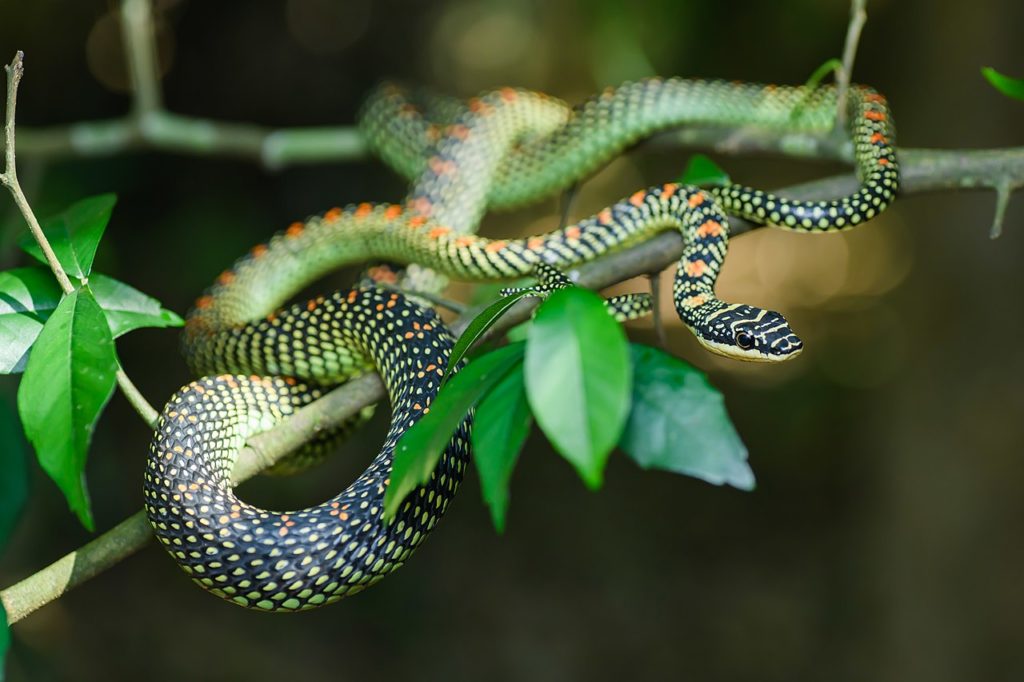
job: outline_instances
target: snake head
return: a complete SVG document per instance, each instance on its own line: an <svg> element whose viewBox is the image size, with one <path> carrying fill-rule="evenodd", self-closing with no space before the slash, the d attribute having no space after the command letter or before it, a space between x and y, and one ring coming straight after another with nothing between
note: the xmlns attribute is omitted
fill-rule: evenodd
<svg viewBox="0 0 1024 682"><path fill-rule="evenodd" d="M760 309L749 305L736 304L728 305L709 316L698 339L705 348L714 353L735 359L758 362L776 362L791 359L802 351L803 343L791 329L785 318L778 312Z"/></svg>

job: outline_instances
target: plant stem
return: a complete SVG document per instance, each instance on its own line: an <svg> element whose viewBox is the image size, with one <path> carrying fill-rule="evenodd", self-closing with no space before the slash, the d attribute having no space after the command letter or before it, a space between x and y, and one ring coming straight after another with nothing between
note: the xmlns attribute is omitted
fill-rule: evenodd
<svg viewBox="0 0 1024 682"><path fill-rule="evenodd" d="M867 18L866 9L866 0L851 0L850 19L848 26L842 61L842 67L836 75L837 85L836 117L834 129L839 131L844 128L847 116L846 101L851 80L854 62L861 33Z"/></svg>

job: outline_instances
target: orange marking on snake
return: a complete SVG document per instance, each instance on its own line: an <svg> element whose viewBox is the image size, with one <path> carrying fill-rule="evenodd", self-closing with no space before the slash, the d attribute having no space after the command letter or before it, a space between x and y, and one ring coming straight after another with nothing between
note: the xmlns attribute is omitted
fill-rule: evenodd
<svg viewBox="0 0 1024 682"><path fill-rule="evenodd" d="M544 243L544 239L539 237L535 237L527 240L527 247L532 250L536 250L542 247Z"/></svg>
<svg viewBox="0 0 1024 682"><path fill-rule="evenodd" d="M581 229L577 226L571 226L565 229L565 235L568 239L572 239L574 240L579 238L581 234Z"/></svg>
<svg viewBox="0 0 1024 682"><path fill-rule="evenodd" d="M428 236L432 239L437 239L443 236L448 234L452 231L451 228L444 226L439 226L432 229L428 232Z"/></svg>
<svg viewBox="0 0 1024 682"><path fill-rule="evenodd" d="M669 198L673 196L677 191L679 186L674 183L666 183L662 188L662 198Z"/></svg>
<svg viewBox="0 0 1024 682"><path fill-rule="evenodd" d="M402 214L403 210L400 206L396 205L390 205L384 212L384 217L389 220L395 219Z"/></svg>
<svg viewBox="0 0 1024 682"><path fill-rule="evenodd" d="M883 166L888 165L890 163L889 159L885 158L881 158L878 160L878 164Z"/></svg>
<svg viewBox="0 0 1024 682"><path fill-rule="evenodd" d="M339 207L333 207L324 214L324 220L328 222L333 222L340 218L342 214L342 209Z"/></svg>
<svg viewBox="0 0 1024 682"><path fill-rule="evenodd" d="M518 94L514 89L509 87L505 87L500 90L501 97L507 102L511 102L517 100Z"/></svg>
<svg viewBox="0 0 1024 682"><path fill-rule="evenodd" d="M448 129L448 134L458 139L463 140L467 139L470 134L470 129L463 124L453 124Z"/></svg>
<svg viewBox="0 0 1024 682"><path fill-rule="evenodd" d="M199 309L204 309L210 307L213 303L213 297L208 295L203 296L196 300L195 307Z"/></svg>
<svg viewBox="0 0 1024 682"><path fill-rule="evenodd" d="M865 118L876 121L883 121L887 118L884 112L874 111L866 111L864 115Z"/></svg>
<svg viewBox="0 0 1024 682"><path fill-rule="evenodd" d="M870 138L870 142L873 143L881 142L886 143L887 141L884 135L876 131Z"/></svg>
<svg viewBox="0 0 1024 682"><path fill-rule="evenodd" d="M704 203L706 198L702 192L696 192L690 196L688 200L688 204L690 208L694 208Z"/></svg>
<svg viewBox="0 0 1024 682"><path fill-rule="evenodd" d="M495 252L499 251L503 249L507 246L507 242L502 240L498 240L490 243L484 249L489 252Z"/></svg>
<svg viewBox="0 0 1024 682"><path fill-rule="evenodd" d="M425 216L429 216L432 211L432 202L428 199L424 197L419 197L412 201L413 210Z"/></svg>
<svg viewBox="0 0 1024 682"><path fill-rule="evenodd" d="M445 174L447 167L444 159L434 156L429 159L428 164L433 172L439 175Z"/></svg>
<svg viewBox="0 0 1024 682"><path fill-rule="evenodd" d="M312 299L307 302L307 306L306 306L308 311L314 311L317 307L318 304L316 300Z"/></svg>
<svg viewBox="0 0 1024 682"><path fill-rule="evenodd" d="M423 226L427 219L423 216L412 216L408 222L408 226L412 229L417 229Z"/></svg>
<svg viewBox="0 0 1024 682"><path fill-rule="evenodd" d="M236 276L234 272L230 270L226 270L220 274L217 279L217 283L221 285L225 285L229 284L234 280Z"/></svg>
<svg viewBox="0 0 1024 682"><path fill-rule="evenodd" d="M709 219L701 224L696 231L696 234L701 237L714 236L720 236L723 231L722 225L713 219Z"/></svg>
<svg viewBox="0 0 1024 682"><path fill-rule="evenodd" d="M350 305L355 302L358 296L358 292L355 290L351 290L347 296L347 301Z"/></svg>
<svg viewBox="0 0 1024 682"><path fill-rule="evenodd" d="M612 212L610 208L606 208L600 212L597 217L599 223L603 225L607 225L611 223L612 219Z"/></svg>
<svg viewBox="0 0 1024 682"><path fill-rule="evenodd" d="M471 245L474 241L474 237L470 236L461 236L456 239L454 243L456 247L466 247Z"/></svg>
<svg viewBox="0 0 1024 682"><path fill-rule="evenodd" d="M258 258L265 254L268 250L267 246L263 244L258 244L251 249L250 253L253 258Z"/></svg>
<svg viewBox="0 0 1024 682"><path fill-rule="evenodd" d="M287 237L296 237L300 235L304 231L305 227L303 223L297 221L289 225L285 232Z"/></svg>
<svg viewBox="0 0 1024 682"><path fill-rule="evenodd" d="M359 204L355 212L355 216L358 218L362 218L368 215L372 212L373 206L369 203L366 202Z"/></svg>
<svg viewBox="0 0 1024 682"><path fill-rule="evenodd" d="M865 101L881 103L886 101L884 96L878 93L864 93L863 97Z"/></svg>
<svg viewBox="0 0 1024 682"><path fill-rule="evenodd" d="M643 205L646 192L645 190L639 190L629 197L629 203L636 207L639 207Z"/></svg>
<svg viewBox="0 0 1024 682"><path fill-rule="evenodd" d="M698 260L694 261L688 261L685 266L685 271L689 276L694 277L702 276L707 270L707 265L704 260Z"/></svg>
<svg viewBox="0 0 1024 682"><path fill-rule="evenodd" d="M468 106L471 111L485 117L493 111L493 107L479 98L473 98L468 101Z"/></svg>
<svg viewBox="0 0 1024 682"><path fill-rule="evenodd" d="M416 335L412 332L406 332L404 336L405 339L411 339Z"/></svg>

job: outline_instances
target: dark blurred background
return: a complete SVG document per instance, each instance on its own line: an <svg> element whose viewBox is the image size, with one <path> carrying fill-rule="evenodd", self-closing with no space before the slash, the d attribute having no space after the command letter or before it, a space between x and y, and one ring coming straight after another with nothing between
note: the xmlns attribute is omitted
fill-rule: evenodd
<svg viewBox="0 0 1024 682"><path fill-rule="evenodd" d="M994 203L988 192L905 196L883 217L848 234L813 237L766 229L735 240L720 285L721 296L783 310L809 345L802 357L785 367L737 366L702 353L677 323L669 327L672 350L711 373L750 452L759 487L749 494L637 468L616 453L603 490L592 495L540 437L531 439L514 479L508 531L494 533L473 473L439 529L408 565L375 588L327 609L289 617L250 613L205 595L153 545L15 626L9 679L361 679L1018 680L1024 678L1024 390L1024 318L1018 298L1024 284L1024 198L1011 203L1001 240L987 239ZM258 3L158 2L166 104L173 112L274 126L350 125L365 94L381 78L396 78L464 96L507 83L536 88L575 102L606 85L653 73L797 84L842 48L849 8L843 0L608 2L290 0ZM242 161L141 153L112 158L22 165L23 180L38 212L44 216L83 196L112 190L121 197L96 265L181 312L239 254L295 219L353 201L396 201L405 184L374 160L296 167L274 174ZM950 2L872 0L854 75L890 97L903 146L986 147L1024 144L1024 105L997 94L978 74L983 64L1022 77L1024 5L1017 0ZM18 122L32 127L122 115L129 103L114 2L17 2L0 3L0 59L27 52ZM104 530L141 508L142 467L150 434L118 394L100 423L87 467L98 527ZM0 564L0 585L7 586L88 540L52 483L37 469L27 512ZM326 467L291 480L261 479L242 489L249 500L282 509L321 501L349 482L383 438L384 411ZM689 152L644 145L586 183L573 211L582 217L642 186L676 178ZM117 342L125 368L153 403L162 403L187 377L174 330L143 330ZM773 188L844 170L839 165L717 157L736 180ZM527 211L488 217L484 233L508 235L551 228L557 201ZM11 244L22 226L5 194L0 200L0 267L25 262ZM3 397L13 398L16 377L1 377ZM638 324L633 338L652 341L650 324Z"/></svg>

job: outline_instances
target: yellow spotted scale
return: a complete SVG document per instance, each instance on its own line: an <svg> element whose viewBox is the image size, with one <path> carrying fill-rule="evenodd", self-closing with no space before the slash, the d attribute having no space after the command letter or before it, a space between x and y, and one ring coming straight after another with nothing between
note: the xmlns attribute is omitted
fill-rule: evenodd
<svg viewBox="0 0 1024 682"><path fill-rule="evenodd" d="M670 183L639 191L590 218L547 234L523 239L486 240L473 234L484 209L516 206L570 187L645 135L685 124L770 127L783 131L827 131L834 121L835 91L707 81L649 79L608 90L575 109L542 94L506 88L458 105L453 100L427 99L425 115L406 91L385 85L369 98L360 123L370 144L387 163L415 181L404 203L336 208L291 226L235 263L197 302L184 330L184 351L199 379L180 390L165 407L151 445L144 485L146 511L160 542L195 582L216 595L251 609L286 612L317 607L363 589L402 564L442 516L459 483L469 458L468 417L451 440L429 482L409 495L392 521L383 520L383 501L396 441L430 407L450 354L453 339L435 314L402 295L372 285L282 307L289 297L325 273L347 263L387 260L410 265L399 277L403 287L436 292L446 276L469 280L509 279L541 273L543 286L562 286L557 272L670 229L681 231L685 244L672 292L679 316L707 349L741 359L772 361L794 357L803 347L779 313L716 299L713 287L727 251L728 214L799 230L830 231L851 227L880 213L896 195L898 175L890 116L884 98L865 87L850 90L848 128L861 185L854 194L831 202L796 202L737 184L706 190ZM230 471L246 438L270 428L335 385L374 368L382 374L392 407L391 427L380 453L354 483L322 505L285 513L266 511L240 501L231 490ZM396 276L388 268L370 268L377 281ZM647 303L639 299L621 310L643 311Z"/></svg>

